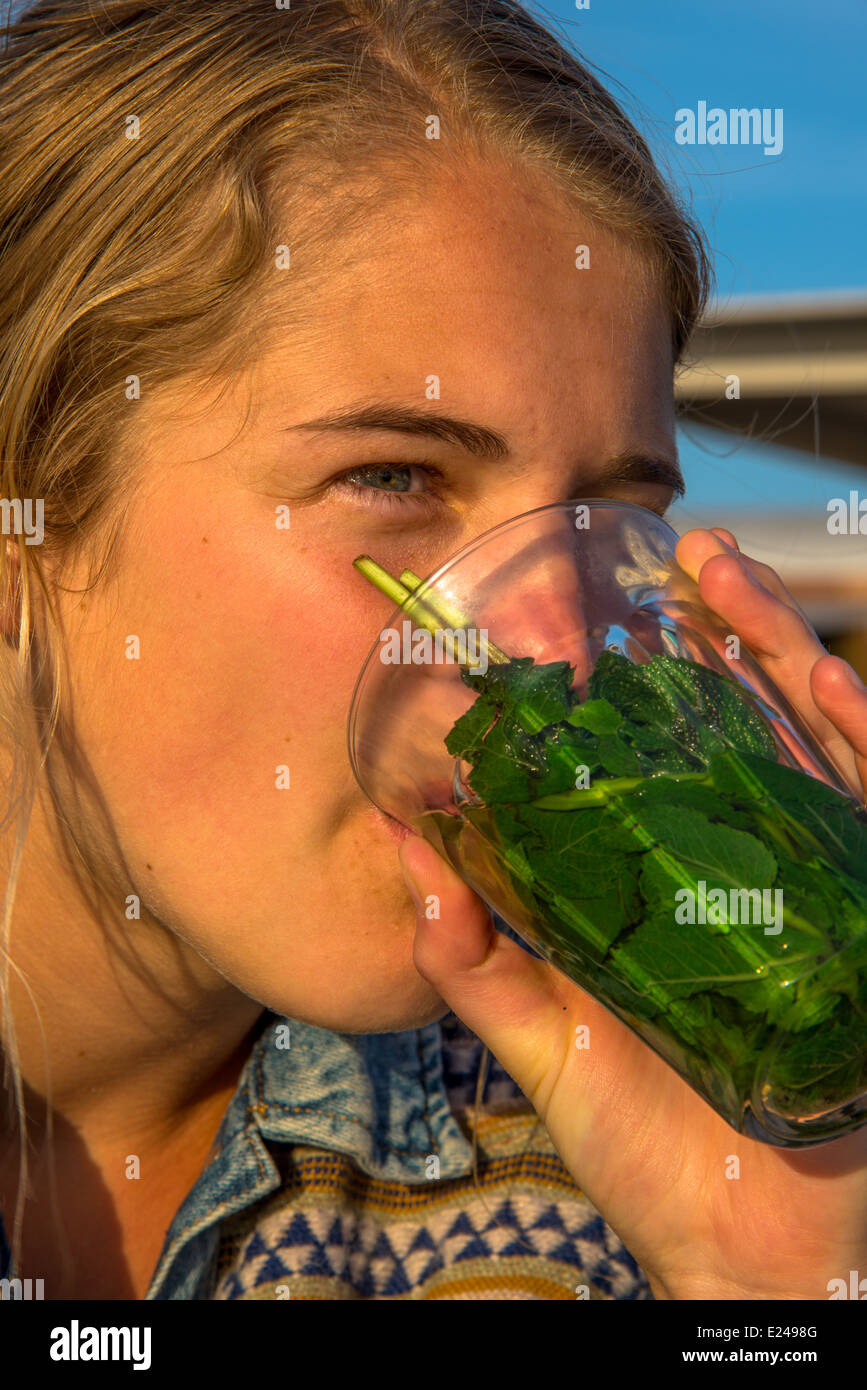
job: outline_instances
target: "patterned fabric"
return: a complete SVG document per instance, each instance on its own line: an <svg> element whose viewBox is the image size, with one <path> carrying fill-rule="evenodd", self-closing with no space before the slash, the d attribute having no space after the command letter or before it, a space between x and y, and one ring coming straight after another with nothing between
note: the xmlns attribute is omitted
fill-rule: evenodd
<svg viewBox="0 0 867 1390"><path fill-rule="evenodd" d="M425 1028L384 1035L338 1035L267 1013L203 1170L172 1221L146 1295L147 1300L316 1299L651 1299L648 1281L632 1257L574 1182L529 1102L491 1056L478 1129L478 1188L472 1172L472 1115L483 1044L453 1014ZM0 1218L0 1278L16 1278Z"/></svg>
<svg viewBox="0 0 867 1390"><path fill-rule="evenodd" d="M486 1299L638 1299L651 1297L644 1276L609 1227L577 1190L560 1162L539 1139L540 1126L527 1123L526 1115L485 1118L480 1125L480 1192L466 1178L431 1184L425 1189L375 1181L358 1172L346 1157L299 1145L286 1150L281 1165L284 1184L278 1196L226 1225L219 1252L215 1299L381 1299L463 1300Z"/></svg>
<svg viewBox="0 0 867 1390"><path fill-rule="evenodd" d="M646 1277L612 1231L576 1186L537 1116L508 1074L490 1057L478 1130L478 1189L471 1175L444 1181L432 1176L424 1186L378 1181L363 1174L348 1157L305 1145L287 1146L274 1155L281 1173L281 1189L259 1207L225 1223L218 1254L214 1299L410 1299L433 1300L519 1299L652 1299ZM482 1044L452 1013L441 1022L443 1078L452 1110L469 1141Z"/></svg>

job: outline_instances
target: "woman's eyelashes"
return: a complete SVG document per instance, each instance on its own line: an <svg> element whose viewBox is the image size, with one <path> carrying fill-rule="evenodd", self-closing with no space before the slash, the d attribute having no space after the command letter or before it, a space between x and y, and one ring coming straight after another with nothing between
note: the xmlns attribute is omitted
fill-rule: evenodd
<svg viewBox="0 0 867 1390"><path fill-rule="evenodd" d="M331 484L332 488L351 497L353 502L389 515L408 519L413 510L421 514L443 504L445 500L442 489L448 490L449 481L441 470L431 465L386 464L357 466L338 475ZM595 482L585 495L634 502L664 518L674 499L673 489L663 488L664 498L660 500L660 486L650 487L613 482L606 486ZM567 498L555 496L552 490L550 503L580 500L581 492L575 492ZM411 474L423 475L430 485L426 488L413 487Z"/></svg>
<svg viewBox="0 0 867 1390"><path fill-rule="evenodd" d="M423 474L427 479L439 484L444 481L444 475L437 469L428 465L409 465L389 464L385 465L365 465L346 471L335 480L334 487L339 491L349 493L363 505L380 508L386 511L393 511L398 508L411 509L429 507L442 499L437 489L419 490L413 489L410 474Z"/></svg>

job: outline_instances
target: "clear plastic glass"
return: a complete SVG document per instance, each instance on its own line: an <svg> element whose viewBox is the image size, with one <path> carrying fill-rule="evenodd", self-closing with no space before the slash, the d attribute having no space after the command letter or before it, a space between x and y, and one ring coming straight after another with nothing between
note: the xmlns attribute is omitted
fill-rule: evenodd
<svg viewBox="0 0 867 1390"><path fill-rule="evenodd" d="M401 578L411 593L376 636L353 693L348 725L349 758L359 784L377 808L428 840L501 918L531 947L608 1008L662 1057L737 1131L784 1148L820 1143L854 1129L867 1119L867 817L858 787L851 785L748 650L707 607L675 559L676 532L655 513L630 503L581 498L519 515L479 536L425 580L406 570Z"/></svg>

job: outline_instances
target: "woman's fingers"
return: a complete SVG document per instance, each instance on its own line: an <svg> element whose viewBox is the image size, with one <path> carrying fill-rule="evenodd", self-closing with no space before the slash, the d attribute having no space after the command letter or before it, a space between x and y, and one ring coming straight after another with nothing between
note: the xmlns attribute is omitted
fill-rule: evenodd
<svg viewBox="0 0 867 1390"><path fill-rule="evenodd" d="M853 750L862 790L862 799L867 799L867 689L849 664L838 657L828 654L815 663L811 672L811 686L815 704L834 724L837 729Z"/></svg>
<svg viewBox="0 0 867 1390"><path fill-rule="evenodd" d="M739 552L739 547L736 539L732 533L725 528L715 527L710 528L711 532L719 537L731 548ZM685 535L696 534L694 533L685 533Z"/></svg>
<svg viewBox="0 0 867 1390"><path fill-rule="evenodd" d="M405 879L416 902L418 923L413 952L416 967L467 1026L483 1040L542 1116L571 1044L572 1013L580 995L584 1014L603 1015L604 1010L546 962L535 959L508 937L496 930L487 906L426 840L413 834L401 843L398 854Z"/></svg>
<svg viewBox="0 0 867 1390"><path fill-rule="evenodd" d="M774 682L824 747L854 788L862 775L852 750L851 741L841 734L834 713L839 692L828 688L828 701L820 708L813 697L811 673L815 664L829 655L811 626L774 572L733 551L709 531L691 531L681 538L675 553L679 564L696 580L702 599L747 645ZM865 694L862 719L867 719L867 698Z"/></svg>
<svg viewBox="0 0 867 1390"><path fill-rule="evenodd" d="M710 530L695 529L683 534L676 548L676 556L681 566L697 583L699 573L705 561L715 555L724 555L734 550L739 561L769 592L796 612L810 625L803 610L771 567L748 556L741 551L733 534L724 528L711 528ZM719 539L726 543L720 546Z"/></svg>

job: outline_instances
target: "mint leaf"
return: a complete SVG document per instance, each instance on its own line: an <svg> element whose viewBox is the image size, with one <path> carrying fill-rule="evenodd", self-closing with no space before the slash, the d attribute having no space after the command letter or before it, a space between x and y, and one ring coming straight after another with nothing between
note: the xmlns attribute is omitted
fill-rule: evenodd
<svg viewBox="0 0 867 1390"><path fill-rule="evenodd" d="M566 660L537 666L531 658L517 658L505 664L491 664L483 674L465 669L461 672L462 678L471 688L480 690L506 714L512 716L529 732L535 732L547 724L565 719L572 707L571 680L575 670Z"/></svg>
<svg viewBox="0 0 867 1390"><path fill-rule="evenodd" d="M774 1103L807 1115L834 1106L849 1083L867 1085L867 814L849 797L777 761L778 748L759 701L733 679L685 659L658 655L639 665L610 650L602 653L579 701L568 662L536 665L527 657L461 675L479 696L445 739L448 752L472 765L466 779L484 805L464 808L465 829L480 837L467 862L483 864L482 842L502 868L536 949L611 1007L679 1070L737 1129L770 1055ZM680 889L696 896L722 888L727 903L723 922L679 922L675 915ZM769 893L775 909L782 893L782 931L773 933L740 912L747 890ZM577 767L589 770L589 785L575 786Z"/></svg>
<svg viewBox="0 0 867 1390"><path fill-rule="evenodd" d="M588 700L578 705L566 716L568 723L574 727L581 727L596 735L615 733L624 721L623 715L605 699Z"/></svg>
<svg viewBox="0 0 867 1390"><path fill-rule="evenodd" d="M705 782L674 779L654 774L645 778L634 791L624 794L620 803L623 809L631 813L640 815L645 806L661 804L667 806L699 811L710 820L751 831L755 831L755 823L746 812L737 810L710 785Z"/></svg>
<svg viewBox="0 0 867 1390"><path fill-rule="evenodd" d="M645 830L667 849L671 858L689 871L689 876L727 890L745 885L759 889L770 888L776 876L777 864L773 854L755 836L721 825L713 825L705 815L693 809L687 817L676 807L646 805L640 811L641 823ZM646 869L657 877L660 885L672 894L683 885L683 874L674 877L663 863L654 859Z"/></svg>
<svg viewBox="0 0 867 1390"><path fill-rule="evenodd" d="M448 751L456 757L471 759L482 746L483 737L497 717L499 712L496 704L485 697L479 697L456 722L445 739L445 745Z"/></svg>

